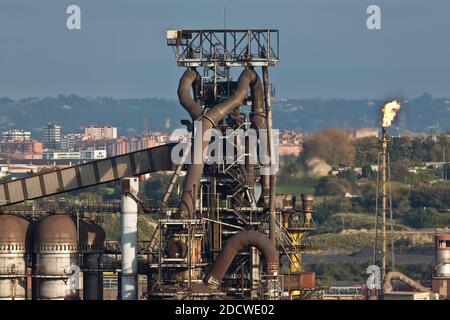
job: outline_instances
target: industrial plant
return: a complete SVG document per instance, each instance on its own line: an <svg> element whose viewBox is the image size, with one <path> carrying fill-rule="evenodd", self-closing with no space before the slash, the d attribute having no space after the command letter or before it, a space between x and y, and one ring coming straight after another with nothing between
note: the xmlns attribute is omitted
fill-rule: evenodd
<svg viewBox="0 0 450 320"><path fill-rule="evenodd" d="M313 194L305 193L299 198L290 194L276 194L276 178L278 161L276 133L271 104L276 94L269 70L276 67L279 60L279 31L275 29L215 29L211 30L167 30L167 45L173 50L177 66L184 69L177 90L180 105L187 118L181 122L187 135L177 143L171 143L0 183L0 300L104 300L107 294L122 300L212 300L231 299L276 300L327 299L333 290L317 282L314 271L305 271L303 260L304 254L320 254L322 250L307 239L317 229ZM409 294L394 289L393 282L400 281L415 290L414 294L423 299L448 299L450 295L450 234L435 234L435 268L431 289L395 270L392 235L395 231L388 221L392 217L390 205L389 137L387 131L401 105L395 101L387 104L383 110L382 134L379 141L379 160L375 244L373 250L373 265L368 270L368 295L358 295L358 299L400 299ZM121 206L104 204L94 208L83 204L76 209L66 207L38 212L20 209L25 202L114 181L121 184ZM157 172L170 172L171 176L163 197L156 203L148 204L139 198L139 176ZM106 214L120 212L120 243L109 242L105 232L93 217L99 213ZM158 217L157 225L149 241L141 241L138 236L138 217L148 214ZM104 291L105 277L110 274L117 275L117 290L113 293ZM213 143L216 147L212 153L210 147Z"/></svg>

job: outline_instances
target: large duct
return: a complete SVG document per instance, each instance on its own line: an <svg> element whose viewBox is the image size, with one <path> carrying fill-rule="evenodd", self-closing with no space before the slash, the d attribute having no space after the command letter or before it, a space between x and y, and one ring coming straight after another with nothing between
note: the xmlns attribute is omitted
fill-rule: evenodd
<svg viewBox="0 0 450 320"><path fill-rule="evenodd" d="M267 267L269 275L277 275L279 271L279 253L268 237L262 233L251 230L243 230L234 235L228 240L215 261L212 268L207 277L206 282L212 286L219 286L225 274L235 257L242 249L250 246L255 247L263 254Z"/></svg>
<svg viewBox="0 0 450 320"><path fill-rule="evenodd" d="M196 86L196 84L200 82L201 78L200 74L196 71L191 69L187 69L184 73L179 82L178 91L178 95L180 103L184 107L191 117L193 121L197 120L202 114L204 110L202 106L192 98L190 94L191 88Z"/></svg>
<svg viewBox="0 0 450 320"><path fill-rule="evenodd" d="M232 97L208 110L203 112L202 116L198 119L201 121L202 137L198 137L196 132L194 139L201 139L201 150L195 150L195 144L190 148L193 150L192 154L195 162L189 165L184 183L184 187L179 210L179 216L182 218L193 218L195 210L195 205L201 177L203 173L204 163L203 154L207 147L211 137L205 134L214 127L232 111L239 107L247 96L248 88L257 80L257 75L255 71L247 69L240 74L236 91ZM197 115L199 103L188 103L190 98L185 93L189 86L180 81L180 85L182 89L181 96L183 100L181 103L191 115Z"/></svg>
<svg viewBox="0 0 450 320"><path fill-rule="evenodd" d="M252 101L252 107L251 111L250 116L251 127L257 131L265 127L266 123L265 113L263 111L263 92L262 83L257 75L255 79L251 84L250 88ZM249 137L246 137L246 152L250 155L246 159L246 163L245 165L247 177L247 181L250 188L253 188L255 179L255 165L250 160L250 156L254 150L250 150ZM266 179L263 178L261 182L264 190L268 188L268 183L266 183Z"/></svg>
<svg viewBox="0 0 450 320"><path fill-rule="evenodd" d="M29 222L25 219L11 215L0 215L0 300L24 300L26 297L26 241L29 226Z"/></svg>
<svg viewBox="0 0 450 320"><path fill-rule="evenodd" d="M417 282L413 280L405 275L399 272L388 272L385 277L384 279L383 288L383 293L385 294L390 293L394 290L393 289L391 282L394 280L399 280L420 292L431 292L431 289L425 287L421 285Z"/></svg>

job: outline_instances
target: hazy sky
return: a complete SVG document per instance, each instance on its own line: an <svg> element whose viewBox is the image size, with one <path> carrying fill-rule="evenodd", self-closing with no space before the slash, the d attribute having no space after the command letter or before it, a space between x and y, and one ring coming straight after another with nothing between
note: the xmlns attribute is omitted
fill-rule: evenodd
<svg viewBox="0 0 450 320"><path fill-rule="evenodd" d="M280 28L280 63L270 72L279 97L297 98L320 97L335 97L352 98L359 97L382 98L400 95L417 96L426 91L436 96L450 96L450 1L446 0L303 0L258 0L221 1L205 0L166 0L162 1L140 0L0 0L0 96L20 97L27 96L41 96L73 93L85 96L142 97L175 98L177 84L182 71L175 63L172 49L166 46L165 30L172 28L222 28L224 7L227 11L226 28ZM82 30L66 29L66 7L71 4L80 5L82 12ZM381 8L382 30L368 30L366 26L368 4L378 4Z"/></svg>

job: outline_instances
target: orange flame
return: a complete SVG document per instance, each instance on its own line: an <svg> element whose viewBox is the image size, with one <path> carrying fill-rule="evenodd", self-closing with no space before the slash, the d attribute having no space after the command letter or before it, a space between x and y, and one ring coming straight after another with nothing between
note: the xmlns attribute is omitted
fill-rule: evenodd
<svg viewBox="0 0 450 320"><path fill-rule="evenodd" d="M382 109L383 116L382 123L382 127L385 128L390 127L397 113L401 106L399 102L396 100L393 101L385 104Z"/></svg>

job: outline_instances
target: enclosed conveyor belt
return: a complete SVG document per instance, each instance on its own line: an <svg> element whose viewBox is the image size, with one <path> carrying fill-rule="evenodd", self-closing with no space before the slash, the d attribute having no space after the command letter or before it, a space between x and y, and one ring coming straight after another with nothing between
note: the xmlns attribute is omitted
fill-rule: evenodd
<svg viewBox="0 0 450 320"><path fill-rule="evenodd" d="M0 207L3 206L22 202L28 200L36 199L61 193L96 185L120 179L126 177L144 174L151 172L164 171L171 171L176 168L171 159L171 153L172 149L175 144L167 144L160 146L146 149L100 160L43 173L24 178L3 183L0 184Z"/></svg>

